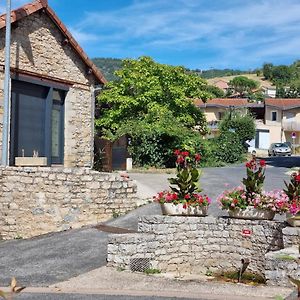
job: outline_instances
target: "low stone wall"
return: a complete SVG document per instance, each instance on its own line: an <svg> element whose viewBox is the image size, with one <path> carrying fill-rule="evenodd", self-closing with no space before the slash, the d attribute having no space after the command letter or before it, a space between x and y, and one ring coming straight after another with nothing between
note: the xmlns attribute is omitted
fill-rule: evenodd
<svg viewBox="0 0 300 300"><path fill-rule="evenodd" d="M140 218L139 233L110 236L108 247L108 266L130 269L134 259L148 259L144 261L149 263L149 267L158 269L163 272L190 273L205 273L209 270L213 272L236 270L240 267L242 258L250 258L249 270L265 276L265 254L270 251L274 251L283 248L282 228L285 223L273 221L255 221L226 218L200 217L149 216Z"/></svg>
<svg viewBox="0 0 300 300"><path fill-rule="evenodd" d="M300 247L300 227L286 227L282 229L283 235L284 247L286 248L290 247L294 245L299 245Z"/></svg>
<svg viewBox="0 0 300 300"><path fill-rule="evenodd" d="M300 279L300 261L299 246L295 246L293 247L285 248L281 250L267 253L266 256L266 269L265 274L268 285L283 286L292 286L291 282L289 281L288 276L290 276L295 279Z"/></svg>
<svg viewBox="0 0 300 300"><path fill-rule="evenodd" d="M114 213L122 214L135 208L137 203L136 192L136 186L133 181L127 179L122 177L118 174L106 173L102 173L85 168L76 168L9 167L5 168L0 168L0 239L10 239L19 237L26 238L50 232L61 231L71 228L75 228L104 221L112 217Z"/></svg>

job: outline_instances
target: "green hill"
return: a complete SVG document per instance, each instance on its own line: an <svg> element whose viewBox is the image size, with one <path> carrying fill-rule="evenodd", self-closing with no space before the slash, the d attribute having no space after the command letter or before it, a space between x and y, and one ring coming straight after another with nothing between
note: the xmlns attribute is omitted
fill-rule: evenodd
<svg viewBox="0 0 300 300"><path fill-rule="evenodd" d="M116 80L117 78L114 74L114 72L122 68L122 61L121 59L113 58L94 58L92 60L97 67L99 68L107 80L110 81Z"/></svg>

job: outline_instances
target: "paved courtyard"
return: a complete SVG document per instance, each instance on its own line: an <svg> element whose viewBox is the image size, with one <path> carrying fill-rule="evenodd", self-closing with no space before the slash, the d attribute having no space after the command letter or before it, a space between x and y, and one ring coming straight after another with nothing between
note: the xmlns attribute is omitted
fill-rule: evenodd
<svg viewBox="0 0 300 300"><path fill-rule="evenodd" d="M11 277L14 276L24 285L46 287L50 285L73 277L106 265L106 249L108 233L90 227L59 233L51 234L27 240L16 240L0 242L0 286L7 286ZM215 199L222 191L228 187L233 187L239 185L243 176L245 175L245 170L244 163L240 165L221 168L204 168L201 180L201 186L204 192L208 194L213 200L209 213L216 216L221 214L227 214L219 209ZM276 157L271 159L267 159L268 167L267 165L265 188L267 190L284 187L283 179L288 179L288 173L290 167L300 167L300 157L283 158ZM168 187L168 183L167 178L171 176L170 174L144 174L130 173L130 177L137 181L139 195L144 198L151 198L155 193ZM108 225L121 227L136 230L138 217L147 214L161 214L159 205L153 203L141 207L134 211L126 215L107 222ZM77 299L75 295L73 299Z"/></svg>

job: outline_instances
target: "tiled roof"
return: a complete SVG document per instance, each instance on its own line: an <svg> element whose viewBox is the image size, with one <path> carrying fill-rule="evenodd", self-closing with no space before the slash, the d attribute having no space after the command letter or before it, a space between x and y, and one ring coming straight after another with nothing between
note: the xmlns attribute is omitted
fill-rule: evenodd
<svg viewBox="0 0 300 300"><path fill-rule="evenodd" d="M265 104L266 106L270 106L280 108L284 110L285 109L300 108L300 98L267 98L269 99L265 99Z"/></svg>
<svg viewBox="0 0 300 300"><path fill-rule="evenodd" d="M47 0L37 0L33 2L25 5L11 12L11 22L13 23L42 9L46 12L51 19L61 31L65 36L69 43L78 54L84 62L91 70L93 74L97 79L99 83L103 83L103 84L107 82L103 75L95 65L88 57L83 50L75 40L72 35L67 29L66 27L60 20L53 10L49 6ZM4 14L0 16L0 29L4 28L6 21L5 22L6 15Z"/></svg>
<svg viewBox="0 0 300 300"><path fill-rule="evenodd" d="M247 99L241 98L216 98L208 100L205 104L201 99L195 99L194 102L196 106L203 107L228 107L232 106L237 107L247 107L248 103Z"/></svg>

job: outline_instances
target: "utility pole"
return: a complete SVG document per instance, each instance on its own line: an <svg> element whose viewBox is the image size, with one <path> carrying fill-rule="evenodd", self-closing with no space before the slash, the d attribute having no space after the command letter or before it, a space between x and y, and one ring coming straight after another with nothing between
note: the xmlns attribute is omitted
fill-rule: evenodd
<svg viewBox="0 0 300 300"><path fill-rule="evenodd" d="M8 166L8 142L9 138L10 108L9 110L10 104L10 51L11 29L11 0L7 0L6 13L6 24L5 47L5 68L4 91L4 107L3 116L2 149L2 157L1 166Z"/></svg>

